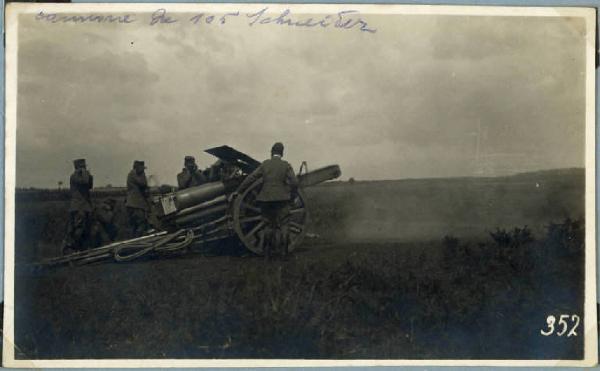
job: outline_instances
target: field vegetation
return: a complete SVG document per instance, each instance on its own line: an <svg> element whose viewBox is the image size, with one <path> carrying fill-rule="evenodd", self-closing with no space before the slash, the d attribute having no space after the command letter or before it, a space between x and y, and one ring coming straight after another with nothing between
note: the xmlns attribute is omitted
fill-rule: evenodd
<svg viewBox="0 0 600 371"><path fill-rule="evenodd" d="M28 263L57 254L64 229L67 203L63 200L20 200L17 204L17 249L15 330L18 358L327 358L356 359L375 358L516 358L575 359L583 357L582 323L576 336L541 336L548 315L577 314L583 317L584 268L583 173L575 171L501 178L335 183L308 190L314 236L297 249L290 260L266 262L260 257L231 253L215 254L221 246L200 247L186 255L165 259L149 259L127 263L35 269ZM123 212L119 224L127 235Z"/></svg>

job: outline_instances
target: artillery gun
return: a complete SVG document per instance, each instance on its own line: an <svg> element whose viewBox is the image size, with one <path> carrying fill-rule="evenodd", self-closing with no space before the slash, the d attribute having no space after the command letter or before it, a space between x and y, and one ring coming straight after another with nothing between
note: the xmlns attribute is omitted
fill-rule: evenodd
<svg viewBox="0 0 600 371"><path fill-rule="evenodd" d="M219 159L220 172L214 172L212 181L202 185L159 195L153 198L151 208L151 222L154 229L144 236L128 240L115 242L108 245L44 261L41 265L53 265L71 262L81 264L105 260L128 261L150 254L158 255L171 254L184 251L191 247L227 239L237 239L245 248L258 255L263 255L264 236L262 232L267 223L262 218L256 198L262 183L261 179L257 180L236 197L232 199L231 194L236 191L244 179L259 166L260 162L228 146L209 148L205 151ZM342 174L338 165L327 166L308 172L304 162L298 175L299 187L291 196L288 226L290 242L288 248L290 252L300 245L305 237L308 220L308 209L303 189L338 177Z"/></svg>

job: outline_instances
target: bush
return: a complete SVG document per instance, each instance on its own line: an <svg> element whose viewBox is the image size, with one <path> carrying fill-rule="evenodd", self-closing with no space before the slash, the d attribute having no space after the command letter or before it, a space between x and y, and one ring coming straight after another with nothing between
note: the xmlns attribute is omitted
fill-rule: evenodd
<svg viewBox="0 0 600 371"><path fill-rule="evenodd" d="M497 229L496 232L490 232L489 234L496 244L496 245L500 247L519 248L529 243L534 241L534 239L531 231L526 225L522 228L515 227L512 231L507 231L504 229Z"/></svg>
<svg viewBox="0 0 600 371"><path fill-rule="evenodd" d="M567 218L561 223L552 223L547 226L547 234L546 238L548 248L553 249L553 252L561 256L583 253L585 240L585 231L584 222L578 219L574 220Z"/></svg>

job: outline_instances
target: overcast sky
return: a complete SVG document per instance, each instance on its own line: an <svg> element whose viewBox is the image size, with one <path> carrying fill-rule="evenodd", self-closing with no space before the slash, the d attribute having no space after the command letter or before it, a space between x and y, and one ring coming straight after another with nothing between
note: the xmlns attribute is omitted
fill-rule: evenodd
<svg viewBox="0 0 600 371"><path fill-rule="evenodd" d="M35 22L34 15L22 15L19 30L17 149L17 186L56 187L57 181L68 181L74 158L85 157L98 185L122 185L134 159L146 160L148 174L154 175L159 183L175 184L185 155L195 155L201 168L215 161L202 150L225 143L259 160L266 158L274 141L282 141L286 147L286 157L297 170L303 159L311 168L337 163L342 167L343 179L386 179L451 176L496 175L549 168L584 167L585 93L584 20L547 17L431 16L425 15L364 16L377 33L327 28L301 29L268 25L252 27L241 21L212 27L179 23L151 27L140 24L72 24Z"/></svg>

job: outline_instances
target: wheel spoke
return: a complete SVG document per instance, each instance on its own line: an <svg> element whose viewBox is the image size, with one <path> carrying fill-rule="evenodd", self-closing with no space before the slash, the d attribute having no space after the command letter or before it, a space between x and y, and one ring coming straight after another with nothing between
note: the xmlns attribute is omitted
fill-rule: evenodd
<svg viewBox="0 0 600 371"><path fill-rule="evenodd" d="M263 221L259 222L246 236L248 238L252 236L259 230L264 226L265 222Z"/></svg>
<svg viewBox="0 0 600 371"><path fill-rule="evenodd" d="M260 213L260 209L257 207L255 207L244 202L242 202L241 206L245 209L250 210L256 213Z"/></svg>
<svg viewBox="0 0 600 371"><path fill-rule="evenodd" d="M305 209L302 207L300 208L294 209L290 211L290 214L297 214L304 213Z"/></svg>
<svg viewBox="0 0 600 371"><path fill-rule="evenodd" d="M255 201L257 194L255 190L250 190L244 197L240 205L244 208L250 208L254 207L255 208L259 211L256 207L251 205L255 202Z"/></svg>
<svg viewBox="0 0 600 371"><path fill-rule="evenodd" d="M303 209L304 205L302 201L298 196L297 198L292 201L292 205L300 207L302 207Z"/></svg>
<svg viewBox="0 0 600 371"><path fill-rule="evenodd" d="M289 223L290 229L292 232L297 233L301 233L303 229L303 226L295 222L290 221Z"/></svg>
<svg viewBox="0 0 600 371"><path fill-rule="evenodd" d="M240 224L243 224L251 222L258 221L262 219L262 216L260 215L256 216L248 217L240 219Z"/></svg>

